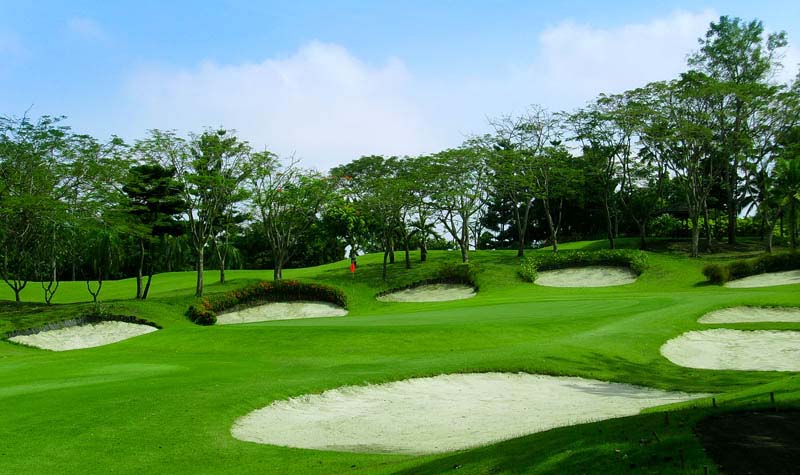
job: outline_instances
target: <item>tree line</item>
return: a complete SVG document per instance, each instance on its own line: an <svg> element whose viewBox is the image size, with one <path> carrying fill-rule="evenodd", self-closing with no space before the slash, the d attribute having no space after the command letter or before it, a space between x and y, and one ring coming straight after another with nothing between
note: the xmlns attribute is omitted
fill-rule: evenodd
<svg viewBox="0 0 800 475"><path fill-rule="evenodd" d="M786 228L792 249L796 247L800 182L800 78L786 85L775 80L787 42L785 32L766 34L761 22L722 17L712 24L681 76L619 93L603 94L575 112L552 112L534 104L521 114L499 116L489 121L492 133L468 138L461 146L427 155L402 157L364 156L324 173L302 168L297 160L254 149L232 131L221 127L182 137L173 131L154 130L130 145L116 136L104 142L65 127L63 117L1 117L0 124L0 275L18 299L29 282L38 282L49 304L63 279L84 280L95 302L105 279L136 276L136 298L146 299L154 273L193 268L197 271L196 296L204 293L203 271L210 263L224 284L227 267L271 268L277 281L287 266L320 264L340 259L347 248L353 260L362 252L383 252L383 278L400 251L406 267L411 267L411 249L419 249L421 262L426 260L428 249L455 248L467 263L471 248L516 248L520 257L533 242L550 244L557 253L560 239L604 235L613 249L619 235L637 234L643 243L654 232L689 233L693 257L719 237L735 244L742 215L753 216L748 232L760 234L771 253L776 226Z"/></svg>

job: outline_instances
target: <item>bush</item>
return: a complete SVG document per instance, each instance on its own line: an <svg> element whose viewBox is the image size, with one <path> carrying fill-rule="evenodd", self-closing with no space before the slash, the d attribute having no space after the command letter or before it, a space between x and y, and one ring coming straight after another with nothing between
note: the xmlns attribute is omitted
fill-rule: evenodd
<svg viewBox="0 0 800 475"><path fill-rule="evenodd" d="M710 264L705 266L702 272L709 282L717 284L722 284L730 280L730 274L727 266L719 264Z"/></svg>
<svg viewBox="0 0 800 475"><path fill-rule="evenodd" d="M463 284L474 285L474 270L469 263L444 263L439 267L437 283Z"/></svg>
<svg viewBox="0 0 800 475"><path fill-rule="evenodd" d="M518 272L521 278L528 282L534 282L538 276L538 271L552 270L575 267L582 267L598 265L620 266L629 268L639 276L647 267L646 255L640 251L630 250L601 250L599 251L571 251L555 253L542 253L526 258L522 263Z"/></svg>
<svg viewBox="0 0 800 475"><path fill-rule="evenodd" d="M283 281L264 281L245 287L228 292L210 295L201 299L197 304L190 306L187 312L187 316L191 321L200 325L214 325L217 313L241 305L247 305L255 303L309 300L328 302L346 308L347 304L345 293L336 288L318 284L308 284L290 280Z"/></svg>
<svg viewBox="0 0 800 475"><path fill-rule="evenodd" d="M531 283L535 282L538 277L538 271L536 263L533 259L528 258L523 261L518 272L523 281L529 282Z"/></svg>
<svg viewBox="0 0 800 475"><path fill-rule="evenodd" d="M753 259L741 260L734 261L727 264L709 264L704 267L703 273L710 283L723 284L729 281L753 275L770 272L777 272L791 270L800 269L800 254L793 252L791 253L769 254L765 254Z"/></svg>

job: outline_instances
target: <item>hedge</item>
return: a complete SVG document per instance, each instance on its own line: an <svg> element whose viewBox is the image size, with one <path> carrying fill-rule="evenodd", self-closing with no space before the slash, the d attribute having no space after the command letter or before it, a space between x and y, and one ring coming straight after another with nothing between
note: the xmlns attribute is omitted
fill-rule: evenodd
<svg viewBox="0 0 800 475"><path fill-rule="evenodd" d="M213 325L216 321L216 313L242 305L259 303L308 300L329 302L347 309L346 295L337 288L319 284L309 284L291 280L283 280L281 281L264 281L228 292L209 295L187 309L187 316L192 322L202 325Z"/></svg>
<svg viewBox="0 0 800 475"><path fill-rule="evenodd" d="M464 284L472 287L477 291L478 287L475 281L475 268L469 263L443 263L439 268L435 277L427 279L416 281L406 285L392 288L379 292L376 297L382 296L396 292L426 285L445 284Z"/></svg>
<svg viewBox="0 0 800 475"><path fill-rule="evenodd" d="M65 328L108 321L116 321L151 326L161 330L162 327L155 323L133 316L119 315L102 312L91 312L74 318L47 323L41 326L11 331L5 334L5 338L10 338L16 336L37 334L37 333Z"/></svg>
<svg viewBox="0 0 800 475"><path fill-rule="evenodd" d="M770 272L776 272L800 269L800 254L793 252L788 253L766 254L752 259L738 260L725 264L714 263L706 265L703 270L704 275L710 283L719 284L749 276Z"/></svg>
<svg viewBox="0 0 800 475"><path fill-rule="evenodd" d="M556 253L538 253L523 260L518 271L521 278L528 282L535 282L538 277L538 272L542 271L578 267L601 265L628 267L639 276L647 267L647 259L645 254L640 251L632 250L601 250L599 251L563 251Z"/></svg>

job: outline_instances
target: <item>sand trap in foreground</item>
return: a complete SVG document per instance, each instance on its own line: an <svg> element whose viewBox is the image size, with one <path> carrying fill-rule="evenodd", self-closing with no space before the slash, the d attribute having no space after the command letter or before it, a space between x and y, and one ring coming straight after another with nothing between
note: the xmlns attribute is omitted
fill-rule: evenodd
<svg viewBox="0 0 800 475"><path fill-rule="evenodd" d="M800 322L800 308L782 307L750 307L742 306L740 307L733 307L719 310L703 315L699 320L700 323L710 324L733 323L781 322Z"/></svg>
<svg viewBox="0 0 800 475"><path fill-rule="evenodd" d="M713 329L711 330L687 332L665 343L661 348L662 355L677 365L693 368L727 370L769 371L800 371L800 331L745 331L726 329Z"/></svg>
<svg viewBox="0 0 800 475"><path fill-rule="evenodd" d="M538 277L535 282L536 285L555 287L601 287L623 285L632 283L636 281L637 275L631 270L625 267L605 266L588 266L545 271L539 272Z"/></svg>
<svg viewBox="0 0 800 475"><path fill-rule="evenodd" d="M332 304L324 302L296 301L294 302L277 302L260 305L228 313L217 315L217 324L221 325L280 320L343 316L347 314L347 310Z"/></svg>
<svg viewBox="0 0 800 475"><path fill-rule="evenodd" d="M444 375L369 386L352 386L275 402L238 419L231 429L233 437L242 440L291 447L339 451L420 454L451 451L490 443L557 427L636 414L643 408L682 401L703 396L579 378L506 373Z"/></svg>
<svg viewBox="0 0 800 475"><path fill-rule="evenodd" d="M377 300L385 302L436 302L465 299L473 297L476 295L475 289L471 286L460 284L432 284L430 285L423 285L395 292L377 297Z"/></svg>
<svg viewBox="0 0 800 475"><path fill-rule="evenodd" d="M54 330L50 330L28 335L20 335L9 338L9 340L31 346L56 351L62 351L95 347L113 343L156 331L155 327L147 325L116 321L104 321L92 324L73 326Z"/></svg>
<svg viewBox="0 0 800 475"><path fill-rule="evenodd" d="M750 276L730 281L725 284L725 287L734 288L752 288L783 285L794 284L800 283L800 269L790 271L767 273Z"/></svg>

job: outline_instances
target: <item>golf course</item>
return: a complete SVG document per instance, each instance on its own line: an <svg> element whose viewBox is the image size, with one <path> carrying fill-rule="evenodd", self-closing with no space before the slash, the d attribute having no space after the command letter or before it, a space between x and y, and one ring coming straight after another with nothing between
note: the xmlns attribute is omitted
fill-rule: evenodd
<svg viewBox="0 0 800 475"><path fill-rule="evenodd" d="M631 284L591 288L541 286L523 281L518 274L520 260L513 251L476 251L470 260L477 292L473 298L428 302L384 302L376 299L379 293L435 278L441 265L460 262L456 252L432 251L427 261L405 270L400 263L390 266L389 280L381 280L381 255L362 255L353 274L346 260L318 267L284 270L284 278L334 287L346 294L348 315L334 318L310 318L200 327L186 317L187 308L194 303L194 272L155 274L152 295L145 301L130 299L134 279L106 282L99 305L108 313L137 317L161 328L114 344L67 351L49 351L6 341L0 342L0 399L2 406L0 465L4 473L86 473L133 472L213 473L475 473L700 473L717 471L694 431L697 424L708 417L739 411L787 411L800 409L800 376L790 371L693 369L672 363L659 352L666 342L688 332L716 329L800 332L800 321L700 323L702 316L727 307L798 307L797 284L740 289L708 284L701 271L706 262L725 262L742 256L732 253L697 259L666 249L645 253L648 267ZM575 378L688 395L692 399L631 411L627 417L609 419L587 402L581 406L579 424L558 423L553 429L494 435L492 440L457 450L394 450L381 443L404 421L388 418L365 418L363 431L374 435L374 446L336 450L294 448L291 443L260 443L236 439L232 431L240 417L275 403L300 398L311 404L313 397L341 387L393 389L395 382L439 376L473 374ZM0 332L6 333L73 318L92 309L83 282L64 282L51 307L43 304L34 284L22 294L23 304L4 303L0 315ZM229 271L226 285L212 284L216 273L208 271L206 294L213 296L271 278L267 271ZM459 409L467 417L473 406L424 415L430 425L445 431L440 437L459 437ZM562 244L562 252L605 248L605 240ZM570 396L567 388L539 398L539 404L552 404ZM514 406L518 420L536 412L535 398L526 406ZM267 436L281 440L280 426L270 425L260 428ZM619 245L635 247L638 241L621 239ZM14 295L3 288L0 299L10 300ZM536 383L525 390L536 397Z"/></svg>

